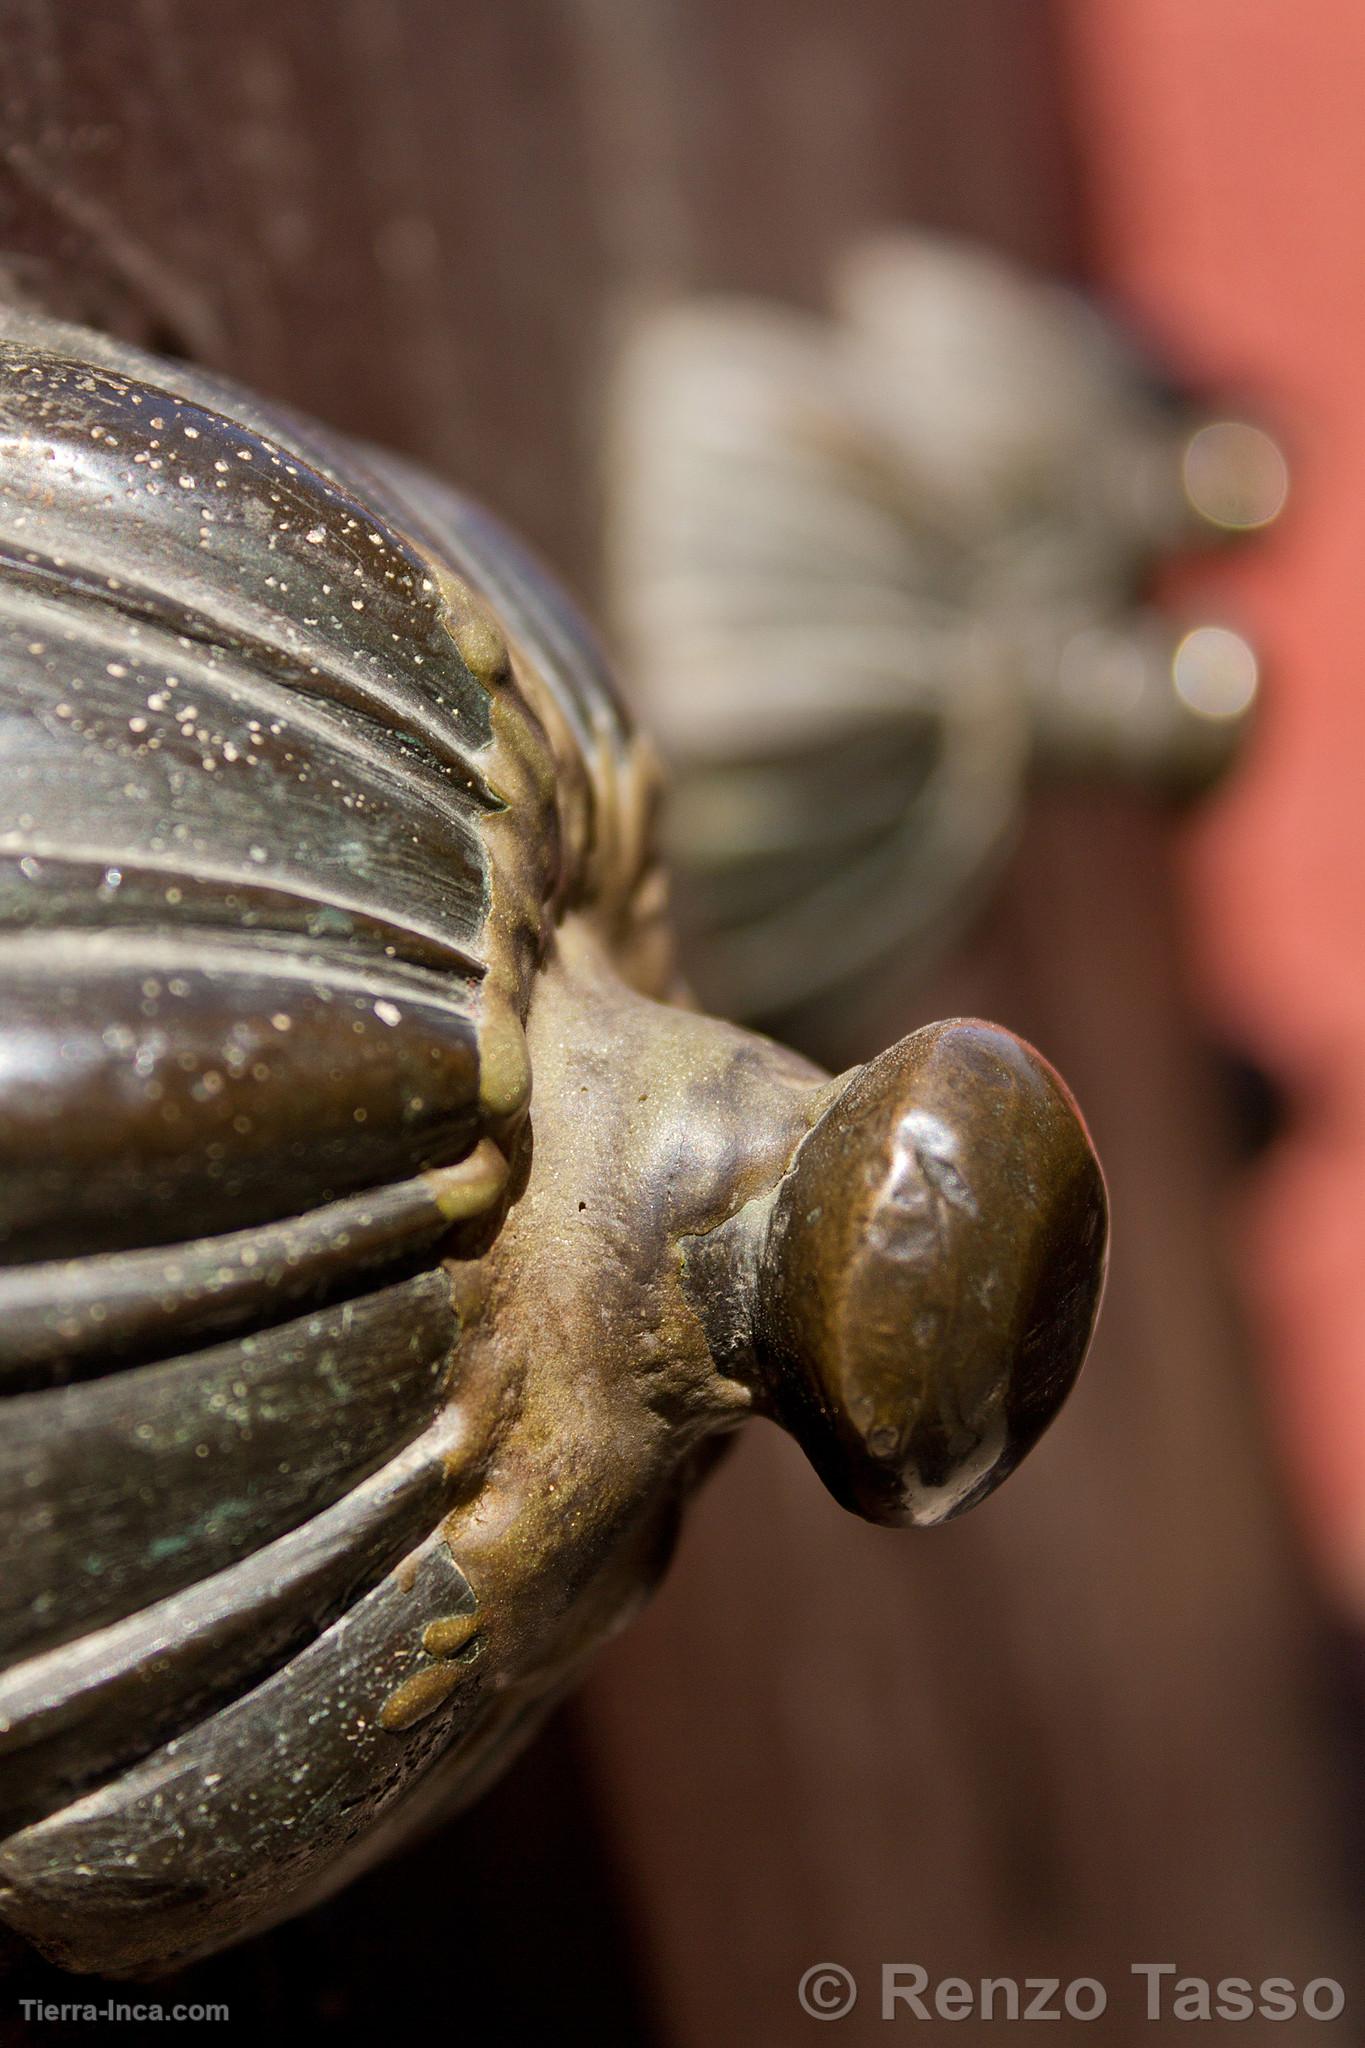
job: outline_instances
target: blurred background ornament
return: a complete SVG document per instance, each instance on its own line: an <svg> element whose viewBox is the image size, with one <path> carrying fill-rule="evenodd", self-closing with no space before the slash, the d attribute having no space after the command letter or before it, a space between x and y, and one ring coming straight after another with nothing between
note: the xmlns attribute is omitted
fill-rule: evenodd
<svg viewBox="0 0 1365 2048"><path fill-rule="evenodd" d="M1263 429L1181 400L1081 295L962 242L903 231L857 243L837 274L833 319L739 298L683 300L640 316L622 353L614 396L608 477L610 586L627 668L677 777L667 825L691 946L688 967L705 995L754 1018L781 1019L820 1004L862 973L923 971L979 904L1013 838L1029 776L1118 777L1176 797L1207 787L1232 757L1258 691L1256 654L1225 624L1173 629L1146 601L1157 565L1186 547L1269 525L1287 495L1285 458Z"/></svg>

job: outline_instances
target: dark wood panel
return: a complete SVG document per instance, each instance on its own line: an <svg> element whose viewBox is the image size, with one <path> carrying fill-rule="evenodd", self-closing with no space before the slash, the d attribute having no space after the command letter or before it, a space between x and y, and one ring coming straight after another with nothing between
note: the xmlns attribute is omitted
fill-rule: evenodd
<svg viewBox="0 0 1365 2048"><path fill-rule="evenodd" d="M864 0L851 12L803 0L431 0L240 0L221 10L182 0L129 0L115 8L64 0L4 0L0 10L0 241L12 283L45 303L198 360L351 430L420 456L489 501L584 582L594 559L582 493L594 467L592 402L613 310L625 294L663 280L816 293L849 222L915 211L945 226L980 230L1040 260L1071 256L1063 133L1049 117L1050 61L1035 8L1015 0Z"/></svg>

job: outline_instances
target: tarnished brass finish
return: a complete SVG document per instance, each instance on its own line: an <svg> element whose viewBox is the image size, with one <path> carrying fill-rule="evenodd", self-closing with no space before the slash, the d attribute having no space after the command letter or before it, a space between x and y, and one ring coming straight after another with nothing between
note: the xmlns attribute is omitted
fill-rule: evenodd
<svg viewBox="0 0 1365 2048"><path fill-rule="evenodd" d="M838 1497L876 1519L934 1522L982 1497L1034 1442L1080 1368L1104 1270L1104 1187L1077 1112L1049 1067L1009 1035L976 1022L936 1025L842 1079L678 1002L651 834L654 775L580 626L510 538L443 486L188 370L55 322L0 316L0 1777L0 1913L49 1954L76 1968L139 1973L202 1954L335 1888L429 1813L474 1794L641 1598L665 1561L680 1506L723 1434L756 1412L792 1429Z"/></svg>
<svg viewBox="0 0 1365 2048"><path fill-rule="evenodd" d="M791 1429L840 1501L875 1521L932 1524L982 1498L1028 1452L1065 1397L1092 1319L1105 1204L1097 1166L1057 1078L1007 1033L974 1023L923 1029L867 1065L810 1133L779 1190L759 1263L755 1349L770 1409Z"/></svg>

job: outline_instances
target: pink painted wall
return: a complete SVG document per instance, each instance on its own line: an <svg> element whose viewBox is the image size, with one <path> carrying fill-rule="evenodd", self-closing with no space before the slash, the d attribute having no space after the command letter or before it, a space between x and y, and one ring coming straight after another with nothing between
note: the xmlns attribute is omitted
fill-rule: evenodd
<svg viewBox="0 0 1365 2048"><path fill-rule="evenodd" d="M1101 268L1121 303L1144 319L1187 373L1252 395L1287 442L1295 468L1295 493L1274 539L1198 578L1200 605L1248 624L1266 656L1266 700L1260 731L1242 771L1190 832L1187 869L1198 968L1215 1009L1294 1089L1297 1125L1259 1174L1240 1224L1243 1268L1267 1347L1268 1399L1312 1542L1338 1593L1365 1620L1365 6L1346 0L1058 0Z"/></svg>

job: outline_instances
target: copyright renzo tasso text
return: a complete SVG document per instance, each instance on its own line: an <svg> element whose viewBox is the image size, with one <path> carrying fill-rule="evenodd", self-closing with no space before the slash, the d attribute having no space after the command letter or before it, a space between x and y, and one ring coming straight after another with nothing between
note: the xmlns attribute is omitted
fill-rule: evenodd
<svg viewBox="0 0 1365 2048"><path fill-rule="evenodd" d="M1111 1988L1096 1978L935 1977L920 1963L882 1963L874 1984L860 1983L849 1970L837 1963L814 1964L803 1973L797 1989L802 2010L812 2019L839 2020L851 2013L864 1992L876 1995L883 2021L1095 2021L1111 2009ZM1287 2021L1300 2018L1321 2022L1338 2021L1346 2010L1346 1992L1336 1979L1322 1975L1300 1985L1283 1976L1207 1978L1185 1973L1172 1962L1135 1962L1112 2002L1150 2021Z"/></svg>

